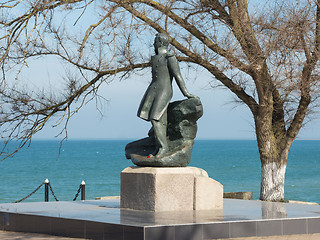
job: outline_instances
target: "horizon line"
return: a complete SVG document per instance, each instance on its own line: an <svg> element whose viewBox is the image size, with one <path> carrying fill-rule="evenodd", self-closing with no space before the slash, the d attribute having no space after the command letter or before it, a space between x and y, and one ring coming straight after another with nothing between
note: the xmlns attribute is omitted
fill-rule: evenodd
<svg viewBox="0 0 320 240"><path fill-rule="evenodd" d="M127 141L138 140L135 138L69 138L62 141L75 140L122 140L129 140ZM252 140L256 141L256 139L252 138L196 138L195 141L200 140L231 140L229 141L236 140L242 141L245 140ZM319 141L320 139L316 138L298 138L294 140L297 141ZM61 139L55 138L35 138L30 141L39 140L54 140L61 141Z"/></svg>

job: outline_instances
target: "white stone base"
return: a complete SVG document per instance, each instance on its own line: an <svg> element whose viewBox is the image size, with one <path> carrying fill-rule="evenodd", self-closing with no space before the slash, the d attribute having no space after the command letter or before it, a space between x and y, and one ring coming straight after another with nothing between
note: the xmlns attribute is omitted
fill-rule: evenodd
<svg viewBox="0 0 320 240"><path fill-rule="evenodd" d="M153 167L128 167L121 172L121 186L120 207L136 210L163 211L177 211L200 210L207 210L222 209L223 205L223 186L218 182L208 177L208 174L203 169L192 167L166 168L162 167L157 168Z"/></svg>

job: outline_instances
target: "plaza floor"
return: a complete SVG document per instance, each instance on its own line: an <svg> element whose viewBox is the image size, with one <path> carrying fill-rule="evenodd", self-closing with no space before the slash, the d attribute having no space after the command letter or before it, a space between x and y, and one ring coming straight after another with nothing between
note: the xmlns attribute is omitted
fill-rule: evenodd
<svg viewBox="0 0 320 240"><path fill-rule="evenodd" d="M293 204L289 203L276 203L246 200L224 199L224 206L223 211L203 211L159 212L137 211L121 209L118 198L109 200L99 200L68 202L44 202L32 203L0 204L0 230L47 234L60 236L90 239L153 240L177 240L226 239L230 238L247 239L319 239L320 227L320 205ZM2 234L15 234L8 232L0 232L0 239ZM297 234L299 238L294 238Z"/></svg>
<svg viewBox="0 0 320 240"><path fill-rule="evenodd" d="M0 231L0 239L3 240L19 240L23 239L30 240L71 240L84 239L82 238L73 238L61 237L43 234L32 233L14 232L4 231ZM226 240L320 240L320 234L306 234L302 235L291 235L279 236L259 237L237 238L233 238L223 239Z"/></svg>

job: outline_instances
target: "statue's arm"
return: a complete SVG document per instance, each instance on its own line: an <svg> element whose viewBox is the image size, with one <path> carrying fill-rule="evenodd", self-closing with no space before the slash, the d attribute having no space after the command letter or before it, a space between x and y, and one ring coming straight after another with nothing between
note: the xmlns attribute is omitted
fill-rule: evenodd
<svg viewBox="0 0 320 240"><path fill-rule="evenodd" d="M168 64L171 75L172 74L176 81L179 88L185 97L192 98L197 96L190 94L186 87L185 83L182 77L177 59L176 58L173 54L170 54L168 57Z"/></svg>

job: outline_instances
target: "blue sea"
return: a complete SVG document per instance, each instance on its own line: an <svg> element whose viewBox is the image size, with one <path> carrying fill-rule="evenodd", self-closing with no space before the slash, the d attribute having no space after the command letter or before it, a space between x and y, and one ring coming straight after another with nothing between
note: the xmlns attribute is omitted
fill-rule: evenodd
<svg viewBox="0 0 320 240"><path fill-rule="evenodd" d="M24 148L12 157L0 162L0 203L7 203L17 201L30 193L48 178L55 194L60 201L71 201L74 197L82 180L86 182L86 199L93 199L104 196L120 196L120 173L124 168L134 165L124 157L124 149L129 140L70 140L63 142L59 153L60 142L53 140L34 140L29 147ZM252 140L197 140L194 145L190 166L198 167L207 171L210 177L222 183L225 192L248 191L253 192L253 198L258 200L260 188L260 160L256 141ZM285 199L316 202L320 203L320 170L319 166L320 154L320 141L295 140L289 154L286 176L285 193ZM44 201L44 186L38 191L24 202ZM54 201L54 197L50 196L50 201Z"/></svg>

